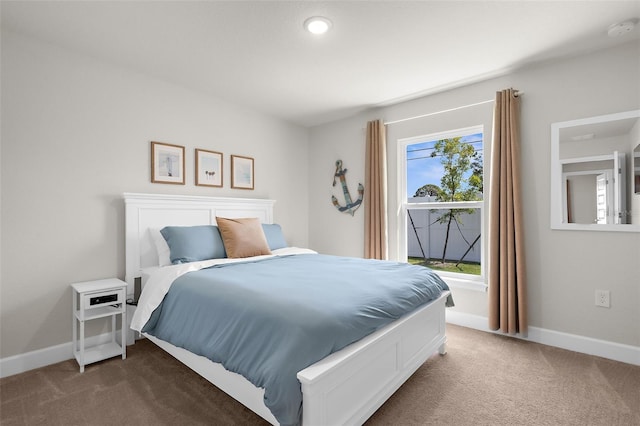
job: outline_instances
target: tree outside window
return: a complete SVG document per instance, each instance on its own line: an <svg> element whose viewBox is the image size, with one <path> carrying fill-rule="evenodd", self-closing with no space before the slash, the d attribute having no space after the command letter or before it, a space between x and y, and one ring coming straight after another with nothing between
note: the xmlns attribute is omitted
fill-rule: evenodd
<svg viewBox="0 0 640 426"><path fill-rule="evenodd" d="M452 136L407 146L407 189L409 195L421 178L423 183L413 193L413 197L426 198L423 202L413 198L414 202L433 204L433 208L428 210L430 216L429 228L438 224L445 229L442 243L441 254L436 258L434 254L425 255L421 239L412 215L425 214L425 209L411 209L411 203L407 204L409 232L412 227L423 257L422 263L434 268L456 271L461 270L460 265L468 253L480 242L481 234L479 230L474 231L477 235L469 237L469 227L464 236L465 221L474 214L481 213L483 194L483 171L482 132L463 136ZM454 256L459 256L453 259L448 253L452 233L456 233ZM467 273L480 274L480 262L475 262L478 267ZM455 203L464 203L466 207L457 207Z"/></svg>

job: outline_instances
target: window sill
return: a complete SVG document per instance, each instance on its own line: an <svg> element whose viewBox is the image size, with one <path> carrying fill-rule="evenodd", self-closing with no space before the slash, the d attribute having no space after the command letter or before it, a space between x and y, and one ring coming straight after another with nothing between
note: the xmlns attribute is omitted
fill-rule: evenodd
<svg viewBox="0 0 640 426"><path fill-rule="evenodd" d="M440 275L441 277L450 288L455 289L460 289L476 291L482 292L486 292L488 287L481 279L469 279L447 275Z"/></svg>

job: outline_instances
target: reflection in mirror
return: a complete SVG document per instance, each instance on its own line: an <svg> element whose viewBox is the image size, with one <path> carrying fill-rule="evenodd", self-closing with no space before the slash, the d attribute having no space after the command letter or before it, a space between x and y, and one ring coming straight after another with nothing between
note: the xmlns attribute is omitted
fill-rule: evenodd
<svg viewBox="0 0 640 426"><path fill-rule="evenodd" d="M620 231L625 230L640 231L640 216L638 212L640 205L640 196L634 194L640 190L640 115L640 110L626 112L552 124L551 224L553 229L610 230Z"/></svg>
<svg viewBox="0 0 640 426"><path fill-rule="evenodd" d="M634 187L635 187L634 191L636 194L640 194L640 143L635 148L633 154L634 176Z"/></svg>

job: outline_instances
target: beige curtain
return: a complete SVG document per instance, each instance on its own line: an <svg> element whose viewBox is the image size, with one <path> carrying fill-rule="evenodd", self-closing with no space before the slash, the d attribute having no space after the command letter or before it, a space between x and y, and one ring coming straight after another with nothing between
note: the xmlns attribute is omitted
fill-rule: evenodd
<svg viewBox="0 0 640 426"><path fill-rule="evenodd" d="M490 198L489 249L489 326L493 331L498 329L506 333L527 333L527 294L525 276L525 261L523 249L523 226L520 175L520 117L520 101L515 90L509 89L496 93L494 116Z"/></svg>
<svg viewBox="0 0 640 426"><path fill-rule="evenodd" d="M378 259L387 259L387 191L386 184L387 180L386 165L386 129L381 120L376 120L367 123L366 142L365 185L364 201L365 211L365 258Z"/></svg>

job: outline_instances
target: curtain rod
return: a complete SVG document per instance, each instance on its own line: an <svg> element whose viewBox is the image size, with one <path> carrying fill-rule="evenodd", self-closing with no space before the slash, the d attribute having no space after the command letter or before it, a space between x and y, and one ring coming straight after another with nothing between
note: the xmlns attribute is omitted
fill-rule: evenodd
<svg viewBox="0 0 640 426"><path fill-rule="evenodd" d="M434 112L420 115L392 121L384 122L384 125L390 125L421 118L458 110L476 106L485 104L490 103L496 101L493 99L489 99L491 100L486 100L466 105ZM516 91L516 97L521 96L525 92L520 91Z"/></svg>

